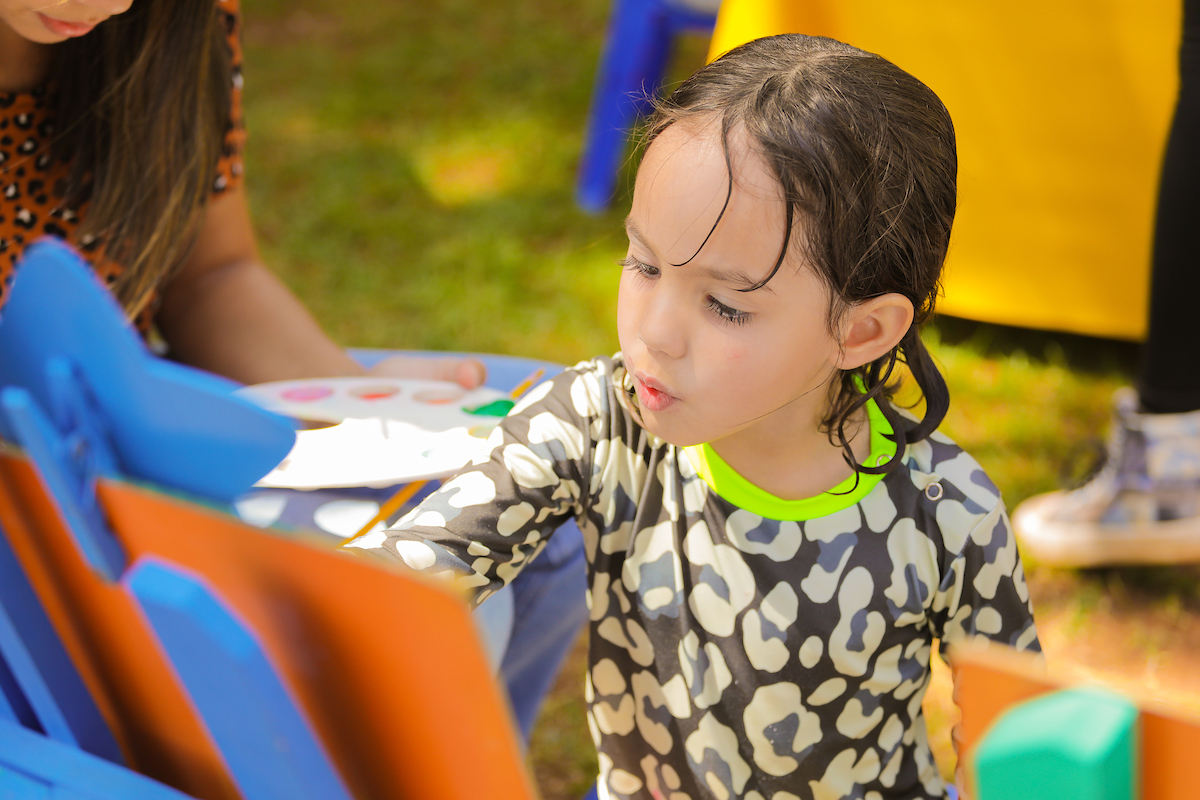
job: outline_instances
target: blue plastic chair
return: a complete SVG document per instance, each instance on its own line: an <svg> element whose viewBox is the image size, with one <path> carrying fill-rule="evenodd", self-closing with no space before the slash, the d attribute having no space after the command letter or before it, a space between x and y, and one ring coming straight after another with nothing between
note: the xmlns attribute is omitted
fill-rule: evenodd
<svg viewBox="0 0 1200 800"><path fill-rule="evenodd" d="M192 797L137 773L93 755L80 749L49 738L10 721L0 718L0 797L15 800L40 800L45 797L63 800L195 800Z"/></svg>
<svg viewBox="0 0 1200 800"><path fill-rule="evenodd" d="M576 190L578 206L591 213L603 212L611 204L625 155L628 132L638 118L649 109L650 100L660 92L675 37L684 32L711 33L716 21L716 0L614 0L607 38L597 74Z"/></svg>
<svg viewBox="0 0 1200 800"><path fill-rule="evenodd" d="M95 489L99 476L135 477L184 491L200 500L227 505L284 457L295 439L290 422L232 395L235 383L153 357L88 267L66 245L47 240L30 247L20 265L10 301L0 316L0 436L23 447L85 562L106 582L123 581L142 605L246 799L349 798L329 760L253 635L223 609L220 598L169 565L130 565L97 504ZM187 797L125 768L120 750L60 641L4 534L0 529L0 797L83 797L144 800ZM226 668L214 671L214 658Z"/></svg>
<svg viewBox="0 0 1200 800"><path fill-rule="evenodd" d="M350 795L312 729L253 632L201 580L170 564L143 559L124 575L122 583L137 598L222 753L243 795L249 800L350 800Z"/></svg>

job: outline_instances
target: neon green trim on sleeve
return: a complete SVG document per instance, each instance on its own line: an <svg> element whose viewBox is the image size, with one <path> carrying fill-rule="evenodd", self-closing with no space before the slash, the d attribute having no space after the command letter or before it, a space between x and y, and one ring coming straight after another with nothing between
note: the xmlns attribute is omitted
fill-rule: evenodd
<svg viewBox="0 0 1200 800"><path fill-rule="evenodd" d="M858 503L880 482L882 475L858 474L855 487L855 476L851 476L832 489L818 496L796 500L784 500L765 491L747 481L726 464L708 443L684 448L685 454L702 478L718 495L737 506L769 519L779 520L802 521L826 516ZM865 464L872 465L885 463L896 454L896 443L888 437L894 431L873 399L867 403L871 453Z"/></svg>

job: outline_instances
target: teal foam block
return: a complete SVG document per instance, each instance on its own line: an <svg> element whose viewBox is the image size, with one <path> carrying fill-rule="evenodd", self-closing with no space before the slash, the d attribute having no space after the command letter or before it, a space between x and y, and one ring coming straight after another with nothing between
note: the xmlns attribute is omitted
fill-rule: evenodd
<svg viewBox="0 0 1200 800"><path fill-rule="evenodd" d="M1013 706L996 720L975 749L972 762L977 800L1136 800L1138 793L1138 710L1135 704L1120 694L1101 688L1082 687L1057 691Z"/></svg>

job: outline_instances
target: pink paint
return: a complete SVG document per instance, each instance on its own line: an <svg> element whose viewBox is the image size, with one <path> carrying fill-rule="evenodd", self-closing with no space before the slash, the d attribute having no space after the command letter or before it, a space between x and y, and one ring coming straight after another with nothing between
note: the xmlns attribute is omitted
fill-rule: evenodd
<svg viewBox="0 0 1200 800"><path fill-rule="evenodd" d="M298 402L310 402L322 399L333 394L333 389L326 386L315 385L311 386L303 386L290 388L281 392L281 397L286 400Z"/></svg>

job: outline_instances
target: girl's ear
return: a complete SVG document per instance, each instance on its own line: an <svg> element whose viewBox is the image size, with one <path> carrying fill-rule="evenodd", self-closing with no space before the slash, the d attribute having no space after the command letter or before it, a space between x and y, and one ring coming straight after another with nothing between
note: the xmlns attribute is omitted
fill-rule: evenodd
<svg viewBox="0 0 1200 800"><path fill-rule="evenodd" d="M847 311L842 321L842 345L837 367L843 370L853 369L873 361L887 353L899 343L910 327L914 316L913 305L905 296L895 293L889 293L856 304Z"/></svg>

